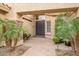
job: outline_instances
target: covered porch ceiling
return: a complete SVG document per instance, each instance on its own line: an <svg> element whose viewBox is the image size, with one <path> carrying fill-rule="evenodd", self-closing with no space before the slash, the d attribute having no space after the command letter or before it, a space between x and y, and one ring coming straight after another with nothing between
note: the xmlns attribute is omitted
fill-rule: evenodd
<svg viewBox="0 0 79 59"><path fill-rule="evenodd" d="M79 7L70 7L72 8L67 8L55 9L42 10L30 11L17 12L17 14L24 15L48 15L55 16L59 14L61 12L71 12L72 13L77 11Z"/></svg>

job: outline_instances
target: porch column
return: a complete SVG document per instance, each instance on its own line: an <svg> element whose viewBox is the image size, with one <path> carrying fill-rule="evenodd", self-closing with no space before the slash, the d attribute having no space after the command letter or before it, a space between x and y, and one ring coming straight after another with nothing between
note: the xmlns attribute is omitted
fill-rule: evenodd
<svg viewBox="0 0 79 59"><path fill-rule="evenodd" d="M76 16L79 17L79 9L78 7L77 14Z"/></svg>

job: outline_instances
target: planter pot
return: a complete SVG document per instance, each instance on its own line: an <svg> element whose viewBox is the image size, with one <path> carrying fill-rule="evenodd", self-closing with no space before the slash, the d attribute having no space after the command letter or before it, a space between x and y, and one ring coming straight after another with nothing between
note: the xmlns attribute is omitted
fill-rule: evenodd
<svg viewBox="0 0 79 59"><path fill-rule="evenodd" d="M68 42L64 41L66 42L64 42L66 46L71 46L71 42L70 41Z"/></svg>

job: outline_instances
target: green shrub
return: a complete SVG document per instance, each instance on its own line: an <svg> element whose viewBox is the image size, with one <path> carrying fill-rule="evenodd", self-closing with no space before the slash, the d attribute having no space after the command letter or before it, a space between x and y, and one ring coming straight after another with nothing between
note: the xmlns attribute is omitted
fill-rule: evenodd
<svg viewBox="0 0 79 59"><path fill-rule="evenodd" d="M32 35L29 33L23 33L23 37L26 38L24 37L28 38Z"/></svg>
<svg viewBox="0 0 79 59"><path fill-rule="evenodd" d="M63 40L58 38L59 37L54 37L53 40L55 44L58 44L63 42Z"/></svg>
<svg viewBox="0 0 79 59"><path fill-rule="evenodd" d="M5 43L6 47L11 47L9 48L14 47L18 44L17 43L19 38L23 32L23 29L21 27L17 27L17 25L15 21L8 19L4 20L6 19L0 19L0 43L6 42Z"/></svg>
<svg viewBox="0 0 79 59"><path fill-rule="evenodd" d="M63 41L67 41L68 42L69 41L75 36L76 30L74 23L73 19L74 21L74 17L70 16L70 14L66 13L58 16L57 17L55 21L55 37L58 37L53 40L55 41L59 41L60 42L63 38ZM76 22L76 24L77 24L77 23ZM57 39L58 38L60 39Z"/></svg>
<svg viewBox="0 0 79 59"><path fill-rule="evenodd" d="M24 42L30 38L31 37L31 33L26 31L23 33L23 38Z"/></svg>

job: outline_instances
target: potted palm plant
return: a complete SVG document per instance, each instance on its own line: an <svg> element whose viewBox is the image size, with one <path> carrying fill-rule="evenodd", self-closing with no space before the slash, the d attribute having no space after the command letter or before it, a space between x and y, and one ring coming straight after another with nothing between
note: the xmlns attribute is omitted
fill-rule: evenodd
<svg viewBox="0 0 79 59"><path fill-rule="evenodd" d="M15 47L20 36L20 34L22 30L19 29L21 28L17 28L10 30L6 31L5 35L4 33L4 38L7 40L5 41L7 46L10 47ZM13 45L11 44L14 43Z"/></svg>
<svg viewBox="0 0 79 59"><path fill-rule="evenodd" d="M7 19L8 20L4 20L0 19L0 43L5 42L6 47L11 47L9 48L14 47L15 47L20 36L23 32L24 31L22 27L17 27L15 21Z"/></svg>
<svg viewBox="0 0 79 59"><path fill-rule="evenodd" d="M57 16L55 27L55 36L59 38L59 39L63 39L63 43L64 41L66 45L70 45L70 41L75 37L76 33L76 29L74 25L73 26L73 22L74 18L71 16L69 15L71 14L65 13L63 14L59 14L61 15Z"/></svg>

